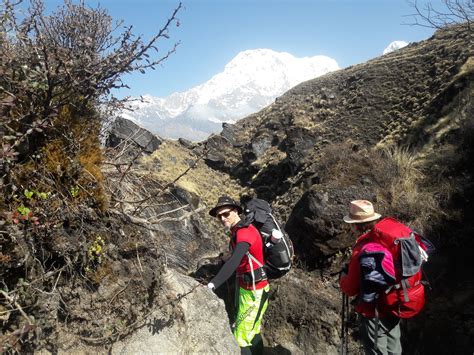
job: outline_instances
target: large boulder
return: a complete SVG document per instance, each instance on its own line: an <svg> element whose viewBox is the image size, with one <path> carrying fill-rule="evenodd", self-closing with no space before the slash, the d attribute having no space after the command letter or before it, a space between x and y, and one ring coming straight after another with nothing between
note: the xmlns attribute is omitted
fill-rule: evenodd
<svg viewBox="0 0 474 355"><path fill-rule="evenodd" d="M107 147L115 147L126 141L132 142L144 150L145 152L150 153L156 150L162 142L162 139L143 128L142 128L130 120L124 118L118 117L111 125L108 131L108 135L106 143Z"/></svg>
<svg viewBox="0 0 474 355"><path fill-rule="evenodd" d="M301 127L293 127L287 130L287 135L286 139L282 142L281 147L283 151L286 151L289 161L292 167L296 170L300 169L301 167L308 158L309 152L313 150L316 144L320 138L308 129Z"/></svg>
<svg viewBox="0 0 474 355"><path fill-rule="evenodd" d="M146 327L140 329L130 337L114 344L112 348L112 354L143 354L166 353L179 353L183 354L198 353L240 354L240 349L231 331L223 301L221 300L205 287L195 286L199 284L194 279L169 270L164 278L166 291L171 300L168 306L174 308L172 313L157 309L151 313Z"/></svg>
<svg viewBox="0 0 474 355"><path fill-rule="evenodd" d="M164 273L162 279L163 283L160 306L150 310L143 321L138 322L129 326L127 335L109 346L101 345L94 347L94 343L102 343L100 338L84 338L66 331L58 331L59 344L53 353L62 354L94 354L99 353L122 354L182 354L199 353L240 354L240 349L231 331L224 304L214 293L190 277L181 274L168 268ZM47 355L51 354L49 350L43 349L37 353ZM108 331L104 329L104 340Z"/></svg>
<svg viewBox="0 0 474 355"><path fill-rule="evenodd" d="M226 242L220 238L216 238L214 230L206 222L203 215L207 212L206 207L197 195L178 187L171 189L167 195L161 192L160 187L153 178L149 179L143 176L136 176L130 175L122 185L127 194L123 194L125 199L147 200L148 206L138 213L134 213L136 205L124 203L122 207L126 214L118 213L127 225L126 232L134 236L135 241L124 246L123 256L133 256L137 249L146 252L152 251L165 256L168 266L184 274L190 274L196 271L204 260L217 256L226 246ZM140 184L135 183L140 180Z"/></svg>
<svg viewBox="0 0 474 355"><path fill-rule="evenodd" d="M322 277L317 273L307 273L295 268L286 276L270 285L272 294L266 314L263 332L266 344L266 353L271 354L338 354L341 346L341 293L335 286L337 282L337 277ZM348 341L349 354L361 354L360 345L352 339L352 331Z"/></svg>
<svg viewBox="0 0 474 355"><path fill-rule="evenodd" d="M349 231L342 219L347 212L347 207L348 201L354 200L360 196L372 196L373 193L370 187L357 184L343 188L337 185L333 186L324 186L316 184L304 193L293 209L286 224L285 229L289 234L294 244L296 251L300 258L304 259L310 267L318 266L328 258L343 249L350 247L354 242L354 237Z"/></svg>

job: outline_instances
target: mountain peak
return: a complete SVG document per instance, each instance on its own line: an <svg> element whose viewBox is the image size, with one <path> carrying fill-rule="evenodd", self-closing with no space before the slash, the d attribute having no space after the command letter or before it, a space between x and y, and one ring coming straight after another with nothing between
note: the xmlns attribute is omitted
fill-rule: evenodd
<svg viewBox="0 0 474 355"><path fill-rule="evenodd" d="M226 66L239 65L243 62L247 62L247 63L252 65L262 60L277 58L280 59L285 58L297 59L290 54L286 52L277 52L270 49L260 48L261 49L246 50L238 53Z"/></svg>
<svg viewBox="0 0 474 355"><path fill-rule="evenodd" d="M408 43L404 41L400 41L399 40L391 42L385 49L384 48L383 55L384 55L392 52L402 48L408 45Z"/></svg>
<svg viewBox="0 0 474 355"><path fill-rule="evenodd" d="M291 88L302 82L339 69L338 63L334 59L324 56L319 56L298 58L286 52L277 52L270 49L260 48L240 52L225 66L224 71L215 75L208 81L187 91L180 93L175 93L165 98L160 98L147 95L147 104L137 104L133 113L123 113L122 116L130 119L149 130L166 138L187 138L195 141L205 139L209 134L220 132L222 122L232 122L258 111L271 103L279 96Z"/></svg>

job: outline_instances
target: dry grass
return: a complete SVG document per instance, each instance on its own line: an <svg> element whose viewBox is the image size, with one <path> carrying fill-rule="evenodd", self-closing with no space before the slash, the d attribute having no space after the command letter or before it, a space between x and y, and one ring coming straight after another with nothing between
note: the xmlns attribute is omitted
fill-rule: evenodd
<svg viewBox="0 0 474 355"><path fill-rule="evenodd" d="M167 184L174 181L179 176L192 166L193 168L176 182L177 186L197 196L207 206L213 206L220 195L226 194L237 199L242 190L238 183L228 177L229 176L218 171L210 169L201 158L194 155L187 149L181 146L178 142L170 141L166 141L151 155L142 159L141 162L146 170L151 171L151 176Z"/></svg>
<svg viewBox="0 0 474 355"><path fill-rule="evenodd" d="M409 223L411 226L420 231L424 231L428 229L428 225L444 216L444 212L440 207L440 202L434 192L426 186L427 177L424 172L425 167L425 163L416 152L411 151L407 148L401 147L385 148L381 153L380 159L387 159L395 166L396 170L387 175L386 186L381 186L378 195L383 196L386 194L391 212L401 219Z"/></svg>
<svg viewBox="0 0 474 355"><path fill-rule="evenodd" d="M473 72L474 72L474 57L470 56L472 57L469 57L461 68L459 72L455 77L453 81L461 76L467 75Z"/></svg>
<svg viewBox="0 0 474 355"><path fill-rule="evenodd" d="M318 170L323 181L330 183L340 189L355 189L362 191L362 187L368 184L376 201L377 207L383 214L393 216L407 223L418 231L424 233L429 231L431 226L443 219L455 217L455 211L448 212L441 207L444 201L449 200L454 190L454 183L450 181L433 181L432 160L426 160L422 154L405 147L395 147L380 149L360 149L353 143L348 142L329 146L324 150L321 158L318 163ZM434 160L442 158L442 154ZM354 196L355 199L362 196Z"/></svg>

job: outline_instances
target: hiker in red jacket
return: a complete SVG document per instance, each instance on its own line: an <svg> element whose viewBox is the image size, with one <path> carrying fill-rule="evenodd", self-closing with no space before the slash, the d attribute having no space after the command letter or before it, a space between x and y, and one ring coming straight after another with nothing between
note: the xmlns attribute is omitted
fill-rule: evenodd
<svg viewBox="0 0 474 355"><path fill-rule="evenodd" d="M209 215L217 217L230 236L230 243L232 254L222 267L216 276L209 282L208 287L212 290L223 284L235 271L239 284L238 297L239 301L237 314L233 332L240 347L242 354L263 354L263 341L260 334L262 319L268 305L269 284L264 268L259 266L264 264L263 245L262 236L253 224L245 225L239 215L242 211L240 204L228 196L223 196L218 199L216 206L210 210Z"/></svg>
<svg viewBox="0 0 474 355"><path fill-rule="evenodd" d="M355 309L361 316L360 330L364 349L366 354L401 354L402 350L400 339L401 335L399 323L400 318L392 315L377 306L377 299L380 290L395 281L395 275L393 261L383 258L381 263L373 258L364 259L363 246L374 241L373 230L381 218L380 214L376 213L371 202L364 200L355 200L350 203L349 215L344 217L344 222L349 223L356 234L360 235L352 250L352 255L347 269L342 272L339 282L342 292L349 296L358 296ZM371 278L371 287L364 287L362 283L364 276ZM362 270L364 263L371 265L369 274L364 275ZM381 264L385 260L386 265ZM377 290L376 285L380 285Z"/></svg>

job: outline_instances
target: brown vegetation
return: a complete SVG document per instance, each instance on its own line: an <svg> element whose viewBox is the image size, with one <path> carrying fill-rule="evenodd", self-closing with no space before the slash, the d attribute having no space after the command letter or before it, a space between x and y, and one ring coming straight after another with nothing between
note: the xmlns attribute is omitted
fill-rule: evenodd
<svg viewBox="0 0 474 355"><path fill-rule="evenodd" d="M2 334L0 341L2 351L31 351L40 345L54 351L58 345L54 339L59 329L53 324L59 324L86 338L100 338L103 343L124 333L128 325L137 323L148 304L155 302L155 288L159 287L158 275L161 269L159 258L150 251L141 256L140 273L131 278L134 260L113 263L119 258L121 244L140 235L140 226L131 231L124 228L127 222L108 212L109 198L105 190L102 169L103 156L99 135L107 113L125 103L110 96L110 90L126 86L121 80L122 74L153 68L174 52L176 45L162 56L155 55L157 40L167 38L170 26L175 23L179 5L161 30L148 41L134 35L129 28L119 32L113 27L111 18L103 8L91 9L82 2L78 4L67 2L50 15L45 15L42 0L32 0L24 16L19 15L21 2L4 1L0 13L0 145L0 267L2 278L0 305ZM96 305L86 310L79 302L79 297L95 297ZM87 318L91 321L89 329L76 328L75 324ZM126 284L118 291L114 275L122 275ZM99 286L106 290L99 296L93 293ZM127 312L133 304L142 312ZM134 297L141 290L142 298Z"/></svg>

